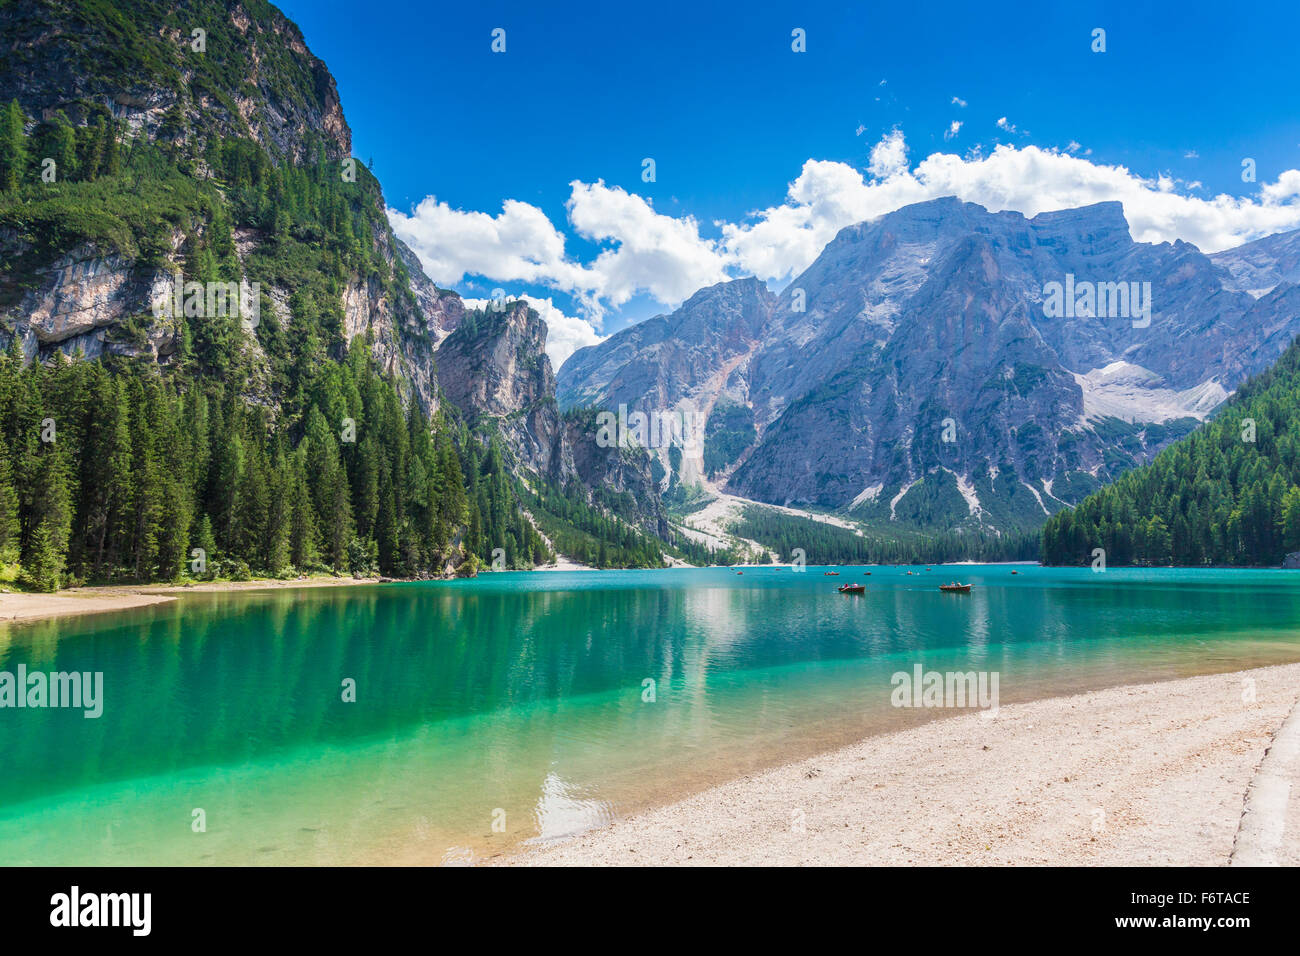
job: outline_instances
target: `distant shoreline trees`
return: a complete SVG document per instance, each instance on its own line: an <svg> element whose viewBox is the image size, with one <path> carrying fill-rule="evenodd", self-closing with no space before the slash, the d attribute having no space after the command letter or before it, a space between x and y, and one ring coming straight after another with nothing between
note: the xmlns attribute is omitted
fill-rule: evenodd
<svg viewBox="0 0 1300 956"><path fill-rule="evenodd" d="M1054 565L1090 565L1094 549L1104 549L1107 565L1264 567L1280 565L1287 554L1300 550L1300 342L1296 340L1272 368L1248 380L1213 418L1193 433L1162 451L1151 463L1122 475L1116 482L1052 517L1043 530L1042 561Z"/></svg>

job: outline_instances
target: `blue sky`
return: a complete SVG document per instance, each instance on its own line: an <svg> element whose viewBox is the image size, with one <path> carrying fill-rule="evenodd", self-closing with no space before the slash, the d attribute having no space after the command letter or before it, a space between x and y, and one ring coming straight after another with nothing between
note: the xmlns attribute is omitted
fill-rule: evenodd
<svg viewBox="0 0 1300 956"><path fill-rule="evenodd" d="M1027 213L1106 198L1123 200L1136 239L1184 238L1210 249L1300 224L1300 156L1300 86L1294 66L1300 5L1157 4L769 3L540 4L536 3L415 4L381 0L286 0L281 4L337 78L357 157L372 161L402 233L443 284L478 297L494 288L546 298L578 324L560 335L610 331L670 307L702 283L752 273L780 286L800 270L838 227L941 192ZM793 28L806 30L806 53L791 51ZM506 30L506 53L492 53L492 32ZM1105 53L1091 50L1095 28L1105 29ZM656 182L644 182L642 162L654 158ZM1255 160L1255 182L1241 179L1245 158Z"/></svg>

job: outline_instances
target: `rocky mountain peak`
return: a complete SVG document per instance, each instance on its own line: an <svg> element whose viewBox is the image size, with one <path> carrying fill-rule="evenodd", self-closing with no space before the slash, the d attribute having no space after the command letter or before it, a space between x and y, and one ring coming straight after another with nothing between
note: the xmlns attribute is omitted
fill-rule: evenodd
<svg viewBox="0 0 1300 956"><path fill-rule="evenodd" d="M12 0L0 8L0 103L16 99L30 117L49 121L62 112L75 127L107 114L128 130L183 147L196 156L213 135L253 139L277 161L308 163L318 154L335 162L351 155L351 139L334 80L324 63L310 52L298 27L277 9L265 3L218 3L202 0L118 0L111 4L71 4L54 0Z"/></svg>

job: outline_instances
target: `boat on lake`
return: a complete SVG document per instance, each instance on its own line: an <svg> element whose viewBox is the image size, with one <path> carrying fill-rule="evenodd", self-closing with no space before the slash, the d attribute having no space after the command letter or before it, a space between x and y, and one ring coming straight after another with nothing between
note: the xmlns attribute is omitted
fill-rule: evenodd
<svg viewBox="0 0 1300 956"><path fill-rule="evenodd" d="M855 584L847 583L837 588L838 592L843 594L850 593L864 593L866 587L862 584Z"/></svg>
<svg viewBox="0 0 1300 956"><path fill-rule="evenodd" d="M938 586L940 590L945 592L966 593L971 591L972 584L951 583Z"/></svg>

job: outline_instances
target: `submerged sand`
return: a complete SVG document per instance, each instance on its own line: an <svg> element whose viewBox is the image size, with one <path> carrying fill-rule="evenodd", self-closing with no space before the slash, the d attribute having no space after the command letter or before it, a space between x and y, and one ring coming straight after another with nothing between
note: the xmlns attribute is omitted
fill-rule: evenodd
<svg viewBox="0 0 1300 956"><path fill-rule="evenodd" d="M974 712L867 739L839 750L739 779L667 806L637 814L567 841L522 852L503 861L515 865L1225 865L1231 860L1248 792L1274 736L1300 697L1300 663L1242 671L1122 687L1004 706L992 720ZM1271 863L1300 864L1300 760L1284 763L1294 797L1267 810L1279 817L1260 829L1273 839Z"/></svg>
<svg viewBox="0 0 1300 956"><path fill-rule="evenodd" d="M71 588L50 594L38 593L0 593L0 622L33 620L91 613L118 611L170 602L178 593L217 592L294 588L345 586L380 583L380 578L368 579L322 576L296 579L257 579L246 581L197 582L180 585L163 585Z"/></svg>

